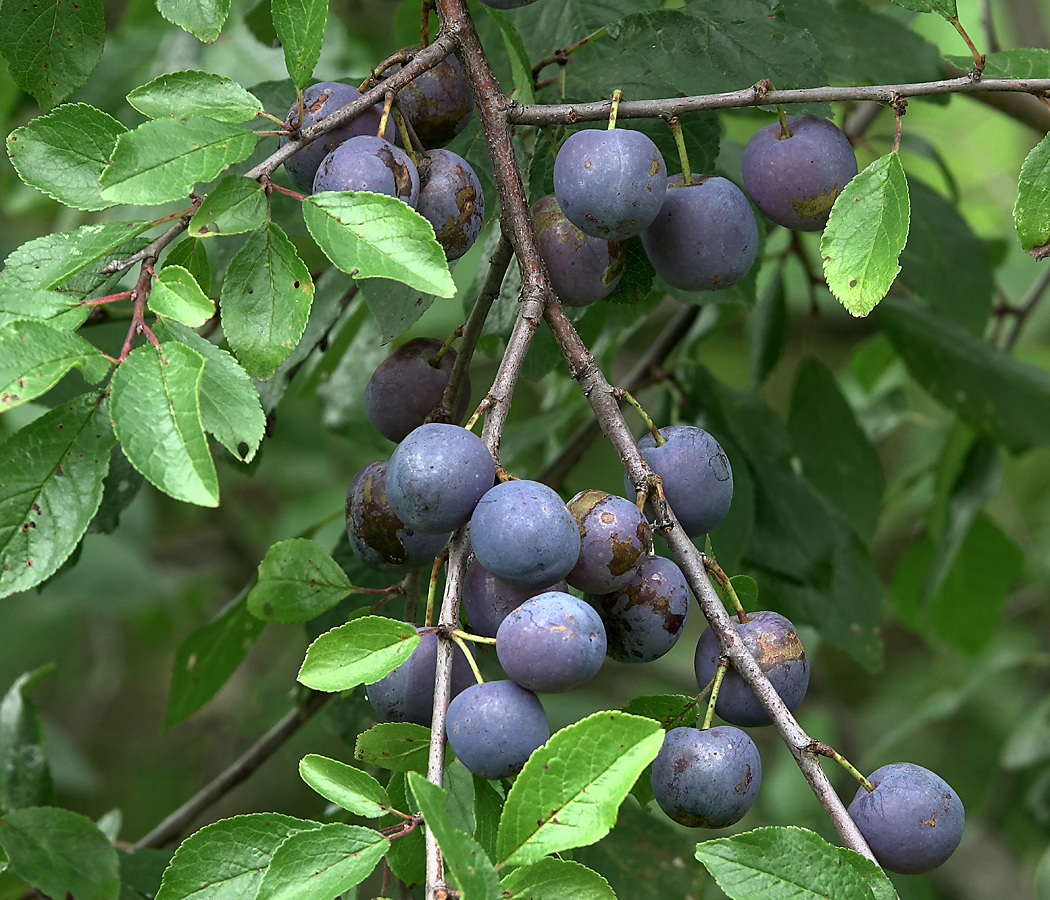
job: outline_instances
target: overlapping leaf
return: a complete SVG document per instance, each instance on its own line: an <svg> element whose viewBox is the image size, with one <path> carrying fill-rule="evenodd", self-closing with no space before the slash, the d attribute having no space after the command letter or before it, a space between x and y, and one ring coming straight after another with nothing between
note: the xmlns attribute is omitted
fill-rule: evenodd
<svg viewBox="0 0 1050 900"><path fill-rule="evenodd" d="M253 615L269 621L289 622L308 621L335 605L354 588L343 570L319 544L311 540L299 538L273 544L259 566L257 583L248 596L248 606Z"/></svg>
<svg viewBox="0 0 1050 900"><path fill-rule="evenodd" d="M414 626L382 616L365 616L350 621L321 635L309 647L298 677L300 683L319 691L340 691L377 681L405 661L419 644L420 638Z"/></svg>
<svg viewBox="0 0 1050 900"><path fill-rule="evenodd" d="M190 221L188 232L191 236L200 238L253 231L263 226L266 218L267 204L262 185L257 181L237 175L229 175L221 180L215 188L207 195Z"/></svg>
<svg viewBox="0 0 1050 900"><path fill-rule="evenodd" d="M315 754L310 754L302 759L299 767L300 775L307 784L328 800L357 815L370 818L375 818L388 814L393 807L385 789L376 780L361 769Z"/></svg>
<svg viewBox="0 0 1050 900"><path fill-rule="evenodd" d="M60 330L40 321L22 320L0 326L0 412L29 401L47 392L65 375L74 368L80 368L85 380L93 384L101 380L109 371L110 363L94 345L73 332Z"/></svg>
<svg viewBox="0 0 1050 900"><path fill-rule="evenodd" d="M320 54L328 10L327 0L271 0L270 6L273 26L284 52L286 68L294 84L300 90L310 84L313 71Z"/></svg>
<svg viewBox="0 0 1050 900"><path fill-rule="evenodd" d="M127 97L129 103L137 110L151 119L182 116L191 110L194 115L229 123L239 123L255 118L262 108L261 101L233 80L216 74L193 70L184 70L164 74L133 90Z"/></svg>
<svg viewBox="0 0 1050 900"><path fill-rule="evenodd" d="M179 26L203 42L212 42L218 38L229 11L232 0L157 0L157 9L165 19Z"/></svg>
<svg viewBox="0 0 1050 900"><path fill-rule="evenodd" d="M157 275L150 292L149 307L156 315L171 319L190 327L199 327L215 314L215 304L201 289L191 273L186 269L177 265L166 265Z"/></svg>

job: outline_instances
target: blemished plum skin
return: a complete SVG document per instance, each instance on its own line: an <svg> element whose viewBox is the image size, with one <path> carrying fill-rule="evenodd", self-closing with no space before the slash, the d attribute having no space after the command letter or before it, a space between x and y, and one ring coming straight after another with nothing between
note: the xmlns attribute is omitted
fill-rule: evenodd
<svg viewBox="0 0 1050 900"><path fill-rule="evenodd" d="M422 155L419 166L420 189L416 208L431 224L448 260L453 261L463 256L474 244L480 232L484 220L485 202L481 184L473 168L461 157L447 150L435 149Z"/></svg>
<svg viewBox="0 0 1050 900"><path fill-rule="evenodd" d="M436 632L421 635L420 643L404 663L375 683L366 686L367 696L378 716L386 722L410 722L430 727L433 713L433 701L436 665L437 639ZM475 683L473 673L461 649L457 646L454 652L451 679L451 696L455 697Z"/></svg>
<svg viewBox="0 0 1050 900"><path fill-rule="evenodd" d="M748 142L742 161L742 176L745 188L755 205L771 220L792 230L818 231L823 229L837 196L858 171L855 154L845 134L829 120L807 114L787 117L789 137L781 139L782 130L779 121L759 129Z"/></svg>
<svg viewBox="0 0 1050 900"><path fill-rule="evenodd" d="M413 430L423 424L425 419L441 401L457 355L454 349L448 348L436 367L430 362L443 345L441 341L427 337L412 338L398 347L377 368L365 389L364 406L369 421L385 437L395 442L401 441ZM470 399L470 383L468 375L463 382L453 414L454 421L459 422L465 416Z"/></svg>
<svg viewBox="0 0 1050 900"><path fill-rule="evenodd" d="M491 455L480 438L460 426L438 423L429 423L416 428L398 444L390 458L387 469L386 486L388 499L395 514L412 529L430 534L454 531L470 518L478 502L492 486L495 480L495 466Z"/></svg>
<svg viewBox="0 0 1050 900"><path fill-rule="evenodd" d="M686 534L692 538L707 533L724 519L730 508L733 492L732 470L728 458L714 437L700 427L684 425L671 425L659 430L667 442L658 447L652 434L643 435L638 444L647 462L662 479L665 496ZM633 485L625 476L625 485L630 498L636 497Z"/></svg>
<svg viewBox="0 0 1050 900"><path fill-rule="evenodd" d="M965 812L961 799L944 780L929 770L911 763L894 763L878 769L867 778L876 788L870 793L861 785L847 810L884 869L903 874L921 874L940 866L950 857L961 841L965 822Z"/></svg>
<svg viewBox="0 0 1050 900"><path fill-rule="evenodd" d="M511 681L501 680L472 685L451 701L447 714L447 739L454 753L473 774L488 779L501 779L519 773L533 751L546 742L550 736L546 715L536 695Z"/></svg>
<svg viewBox="0 0 1050 900"><path fill-rule="evenodd" d="M657 804L672 820L689 827L723 828L736 823L748 812L760 788L762 771L760 756L754 743L746 733L732 726L718 726L705 730L682 726L668 731L661 748L652 765L651 784Z"/></svg>
<svg viewBox="0 0 1050 900"><path fill-rule="evenodd" d="M606 654L606 633L601 619L591 606L567 593L552 590L533 597L508 614L496 633L496 652L501 665L512 681L535 692L558 693L573 689L591 680L598 673Z"/></svg>
<svg viewBox="0 0 1050 900"><path fill-rule="evenodd" d="M530 209L541 256L549 274L552 286L561 303L573 307L583 307L606 297L615 289L622 275L626 257L626 244L621 241L609 241L587 235L569 221L562 212L554 195L547 195L536 202Z"/></svg>
<svg viewBox="0 0 1050 900"><path fill-rule="evenodd" d="M486 637L495 638L500 625L510 612L532 597L550 590L567 592L567 585L564 580L538 589L518 589L507 584L488 571L474 558L468 565L461 588L461 600L462 608L469 622L472 633Z"/></svg>
<svg viewBox="0 0 1050 900"><path fill-rule="evenodd" d="M321 161L340 144L356 135L377 135L383 106L377 105L365 111L350 122L318 138L297 152L284 163L285 169L293 185L300 191L309 193L312 189L315 176ZM354 87L337 82L321 82L305 89L303 95L304 114L301 126L303 130L317 125L321 119L338 111L362 96ZM292 105L284 122L291 127L300 127L298 103ZM388 138L392 139L396 130L392 118L385 133ZM283 137L280 142L281 147L289 141Z"/></svg>
<svg viewBox="0 0 1050 900"><path fill-rule="evenodd" d="M588 598L597 608L606 627L608 656L621 662L650 662L666 654L679 640L688 617L690 594L684 575L674 562L661 556L650 556L641 563L625 586L617 591Z"/></svg>
<svg viewBox="0 0 1050 900"><path fill-rule="evenodd" d="M581 540L580 554L576 564L566 578L569 584L585 592L596 594L603 594L618 590L630 582L637 567L651 554L653 546L651 529L636 505L630 501L598 490L585 490L573 497L567 505L577 522Z"/></svg>
<svg viewBox="0 0 1050 900"><path fill-rule="evenodd" d="M477 560L498 578L514 587L525 589L540 588L563 579L578 561L581 540L575 519L556 492L542 483L526 480L517 480L497 484L478 502L471 519L471 540Z"/></svg>
<svg viewBox="0 0 1050 900"><path fill-rule="evenodd" d="M429 564L448 540L449 534L422 534L406 527L391 509L386 495L385 484L386 461L378 461L367 465L356 473L348 489L345 508L346 527L350 544L357 558L370 567L381 570L414 570Z"/></svg>
<svg viewBox="0 0 1050 900"><path fill-rule="evenodd" d="M793 712L805 695L809 681L809 664L799 636L790 621L780 614L768 610L749 614L748 623L732 623L742 640L789 710ZM731 666L725 673L715 707L716 714L731 724L745 727L769 725L771 721L758 699L736 671ZM697 646L694 659L695 675L701 688L705 687L715 675L720 651L714 632L709 628L702 634Z"/></svg>
<svg viewBox="0 0 1050 900"><path fill-rule="evenodd" d="M457 58L451 54L444 60L418 76L398 92L398 99L402 113L406 116L424 147L431 148L442 147L468 126L474 110L474 102L467 79ZM401 66L395 66L388 70L393 75Z"/></svg>
<svg viewBox="0 0 1050 900"><path fill-rule="evenodd" d="M417 204L419 191L419 175L415 165L403 150L386 140L370 135L360 135L343 142L322 160L313 182L313 192L338 191L367 191L396 197L414 208Z"/></svg>
<svg viewBox="0 0 1050 900"><path fill-rule="evenodd" d="M692 175L692 184L686 185L681 174L668 178L666 195L659 213L640 236L646 253L655 270L668 284L683 290L696 291L725 289L737 283L746 276L756 258L759 236L754 213L744 193L727 179L716 176Z"/></svg>
<svg viewBox="0 0 1050 900"><path fill-rule="evenodd" d="M621 241L646 229L659 213L665 197L667 181L665 162L653 141L640 132L617 129L610 130L584 129L569 136L562 145L555 160L553 176L556 197L565 216L586 234L610 241Z"/></svg>

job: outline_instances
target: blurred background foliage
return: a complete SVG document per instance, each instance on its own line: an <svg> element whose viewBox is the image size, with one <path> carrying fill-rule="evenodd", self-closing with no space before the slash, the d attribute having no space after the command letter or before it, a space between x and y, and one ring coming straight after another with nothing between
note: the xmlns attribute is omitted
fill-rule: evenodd
<svg viewBox="0 0 1050 900"><path fill-rule="evenodd" d="M804 627L814 678L799 718L808 732L831 743L866 771L896 759L914 761L940 772L966 801L968 824L963 846L948 864L928 877L896 878L902 898L1050 898L1050 691L1050 446L1011 453L982 440L914 383L872 320L852 320L791 253L784 258L782 291L773 278L790 237L782 231L768 235L754 301L736 293L702 308L662 379L639 394L656 419L696 420L696 404L710 414L704 371L739 391L755 391L790 427L797 374L828 372L878 456L883 492L870 526L880 585L871 610L881 647L866 667ZM305 533L334 548L341 534L343 494L355 470L392 449L364 418L360 391L386 350L360 296L345 311L326 352L307 359L269 423L270 438L247 470L219 450L222 506L212 511L182 505L146 486L123 513L114 534L87 534L79 563L38 590L5 599L0 617L0 687L49 661L58 665L32 692L44 716L57 802L96 818L119 809L121 838L133 842L233 760L288 709L308 636L301 626L269 625L229 683L202 710L165 732L162 727L176 648L185 636L214 617L248 582L270 543ZM958 97L909 101L901 154L913 186L912 281L927 278L959 309L1019 303L1044 270L1016 244L1011 217L1020 163L1042 134L991 107ZM209 46L162 21L151 0L108 3L106 52L94 77L70 99L95 104L128 123L139 121L124 98L128 90L167 70L197 68L222 73L249 87L285 77L281 50L266 45L258 11L236 0L223 36ZM271 810L319 818L326 804L297 777L296 762L306 751L349 759L355 733L372 723L372 711L359 693L332 703L246 783L234 790L195 824L246 811ZM605 872L624 897L719 896L690 857L695 835L668 822L655 824L630 806L610 840L577 856ZM590 413L541 334L503 439L503 464L522 477L543 472ZM360 78L385 54L418 39L418 2L334 0L316 79ZM543 699L554 728L646 693L693 693L692 649L702 629L695 609L685 637L669 656L643 668L611 663L584 689ZM606 307L575 316L615 384L682 306L657 294L640 308ZM765 771L762 793L744 825L799 824L831 837L829 824L776 736L758 731ZM67 210L20 182L6 158L0 161L0 251L4 256L28 239L111 216ZM915 607L926 571L921 558L965 514L964 565L934 610ZM1049 46L1050 4L1033 0L992 0L993 21L1003 46ZM485 238L455 269L460 296L436 303L406 335L445 336L462 321ZM586 487L620 490L622 470L608 443L599 438L558 485L565 498ZM751 110L724 113L718 169L736 178L743 144L769 113ZM1050 301L1029 315L1013 352L1018 358L1050 371ZM940 242L966 240L994 266L994 285L937 264ZM7 133L39 112L0 70L0 114ZM882 113L857 147L861 168L891 145L893 116ZM941 19L928 15L911 26L949 55L962 46ZM501 341L492 336L472 370L475 404L493 374ZM618 846L645 841L652 873L623 872ZM28 403L0 417L0 440L48 407ZM271 112L283 117L287 101L277 87L258 89ZM976 238L956 230L939 197L954 201ZM502 43L490 29L484 35L498 71L507 67ZM980 34L978 2L960 2L960 16ZM721 557L732 575L749 567L732 547ZM922 238L913 212L921 203L931 232ZM49 405L79 389L66 383L45 399ZM1001 327L994 316L977 320L979 335ZM125 321L97 326L119 342ZM802 237L804 253L819 260L815 238ZM834 772L840 791L851 797L850 779ZM211 248L217 273L229 258ZM310 261L304 229L293 235ZM811 356L825 369L801 366Z"/></svg>

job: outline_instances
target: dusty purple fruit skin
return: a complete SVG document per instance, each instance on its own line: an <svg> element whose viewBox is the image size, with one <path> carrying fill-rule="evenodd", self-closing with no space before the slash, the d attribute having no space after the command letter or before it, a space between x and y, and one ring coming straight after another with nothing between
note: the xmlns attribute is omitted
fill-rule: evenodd
<svg viewBox="0 0 1050 900"><path fill-rule="evenodd" d="M672 286L685 290L720 290L734 285L746 276L756 258L759 238L755 216L743 192L728 180L717 176L692 175L692 184L685 186L682 174L668 179L666 196L658 215L641 236L647 256L659 275Z"/></svg>
<svg viewBox="0 0 1050 900"><path fill-rule="evenodd" d="M828 219L834 201L843 188L859 172L855 155L846 135L829 120L807 114L787 117L789 137L780 140L781 128L779 121L759 129L748 142L742 161L742 176L745 188L755 205L771 220L792 230L821 231Z"/></svg>
<svg viewBox="0 0 1050 900"><path fill-rule="evenodd" d="M398 443L413 430L423 424L425 419L440 402L457 355L454 349L448 348L437 367L431 365L430 361L444 344L440 341L426 336L408 340L396 349L377 368L365 389L364 406L370 422L385 437ZM464 380L453 415L454 422L460 422L466 414L470 399L470 381L468 375Z"/></svg>
<svg viewBox="0 0 1050 900"><path fill-rule="evenodd" d="M617 591L589 598L599 611L606 628L609 656L621 662L650 662L664 655L677 643L687 621L690 605L690 593L684 575L674 562L661 556L650 556L641 563L625 586Z"/></svg>
<svg viewBox="0 0 1050 900"><path fill-rule="evenodd" d="M419 178L417 168L405 152L388 141L371 135L360 135L343 142L322 160L313 182L313 192L336 191L368 191L396 197L414 208L418 202Z"/></svg>
<svg viewBox="0 0 1050 900"><path fill-rule="evenodd" d="M496 633L496 650L501 666L512 681L534 692L559 693L579 687L592 679L600 670L607 648L605 628L599 616L591 606L567 593L552 590L533 597L508 614Z"/></svg>
<svg viewBox="0 0 1050 900"><path fill-rule="evenodd" d="M637 568L651 554L653 546L651 529L636 505L627 499L596 490L585 490L573 497L567 505L577 522L581 540L580 554L576 564L566 577L569 584L585 592L596 594L603 594L618 590L631 581Z"/></svg>
<svg viewBox="0 0 1050 900"><path fill-rule="evenodd" d="M433 714L433 700L436 665L437 639L435 632L422 635L419 644L407 660L379 681L366 686L367 696L378 716L386 722L410 722L430 727ZM462 650L457 647L454 652L452 668L452 694L453 698L475 683L475 679Z"/></svg>
<svg viewBox="0 0 1050 900"><path fill-rule="evenodd" d="M809 682L809 664L798 634L791 622L780 614L768 610L749 614L747 623L732 622L738 634L789 710L793 711L804 698ZM744 727L770 725L771 721L758 699L733 667L725 672L714 711L727 722ZM694 668L699 686L705 687L715 675L720 652L713 630L709 628L701 635L694 657Z"/></svg>
<svg viewBox="0 0 1050 900"><path fill-rule="evenodd" d="M473 246L480 232L484 220L485 202L481 184L473 168L461 157L447 150L436 149L422 155L419 166L420 188L416 208L434 227L435 234L449 261L459 259Z"/></svg>
<svg viewBox="0 0 1050 900"><path fill-rule="evenodd" d="M547 195L536 202L530 209L541 254L555 292L563 305L578 307L586 306L608 296L615 289L622 275L626 257L626 244L621 241L609 241L587 235L569 221L562 212L554 195Z"/></svg>
<svg viewBox="0 0 1050 900"><path fill-rule="evenodd" d="M383 106L376 105L359 115L348 124L340 127L318 138L294 154L284 164L288 177L298 190L309 193L312 189L314 178L321 161L340 144L356 135L377 135ZM305 89L303 95L304 115L302 125L304 130L318 124L320 119L337 111L362 96L354 87L337 82L321 82ZM297 103L291 106L284 122L293 127L299 127L299 107ZM391 119L386 130L387 137L392 139L396 130ZM281 147L289 141L283 137L280 142Z"/></svg>
<svg viewBox="0 0 1050 900"><path fill-rule="evenodd" d="M468 565L461 588L461 602L472 632L482 636L495 638L500 625L510 612L532 597L549 590L567 592L567 585L565 581L535 589L519 589L506 584L486 569L474 558Z"/></svg>
<svg viewBox="0 0 1050 900"><path fill-rule="evenodd" d="M760 788L762 772L760 756L754 743L746 733L732 726L718 726L705 730L683 727L667 731L661 748L652 765L651 784L657 804L672 820L689 827L723 828L736 823L748 812Z"/></svg>
<svg viewBox="0 0 1050 900"><path fill-rule="evenodd" d="M468 126L473 114L474 102L467 79L457 58L452 55L418 76L398 92L398 99L403 113L408 119L424 147L429 148L443 147ZM393 75L401 66L395 66L388 70Z"/></svg>
<svg viewBox="0 0 1050 900"><path fill-rule="evenodd" d="M867 778L876 788L870 793L861 785L847 810L884 869L903 874L921 874L940 866L952 855L961 840L965 823L965 812L961 799L942 778L929 770L911 763L896 763L879 768Z"/></svg>
<svg viewBox="0 0 1050 900"><path fill-rule="evenodd" d="M546 715L536 695L511 681L491 681L469 687L449 704L447 718L447 739L455 754L471 772L483 778L495 780L519 773L533 751L546 742L550 736Z"/></svg>
<svg viewBox="0 0 1050 900"><path fill-rule="evenodd" d="M659 429L666 442L658 448L652 434L647 434L637 442L647 462L663 480L664 493L685 533L691 537L696 537L713 529L725 518L731 505L733 489L732 470L728 459L718 442L708 432L695 426L673 425ZM625 475L625 487L629 497L637 496L633 486Z"/></svg>
<svg viewBox="0 0 1050 900"><path fill-rule="evenodd" d="M450 534L422 534L406 527L391 509L386 496L385 483L386 461L378 461L367 465L356 473L347 491L345 507L345 515L348 538L352 549L360 561L372 568L386 571L413 570L429 564L446 543Z"/></svg>
<svg viewBox="0 0 1050 900"><path fill-rule="evenodd" d="M585 129L568 136L555 159L553 177L556 197L565 216L586 234L606 240L624 240L648 227L660 212L667 186L666 165L656 145L645 135L637 131Z"/></svg>
<svg viewBox="0 0 1050 900"><path fill-rule="evenodd" d="M453 531L469 520L479 500L492 488L495 479L495 467L491 454L480 438L460 426L440 423L427 423L416 428L397 445L388 463L386 484L388 500L394 513L411 528L429 534Z"/></svg>
<svg viewBox="0 0 1050 900"><path fill-rule="evenodd" d="M475 555L485 568L512 586L524 589L538 588L563 579L578 560L580 543L579 532L574 518L556 492L544 484L527 480L517 480L497 484L479 501L471 518L471 538Z"/></svg>

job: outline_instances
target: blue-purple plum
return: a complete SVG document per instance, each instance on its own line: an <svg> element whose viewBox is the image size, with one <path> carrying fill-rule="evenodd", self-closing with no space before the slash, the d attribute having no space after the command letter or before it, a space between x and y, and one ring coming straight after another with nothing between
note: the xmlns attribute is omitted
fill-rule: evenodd
<svg viewBox="0 0 1050 900"><path fill-rule="evenodd" d="M787 117L788 134L785 136L779 121L759 129L748 142L742 161L742 176L745 188L755 205L771 220L792 230L818 231L824 228L835 200L844 187L858 172L856 157L848 138L831 120L807 114Z"/></svg>
<svg viewBox="0 0 1050 900"><path fill-rule="evenodd" d="M366 686L367 697L379 717L386 722L410 722L430 727L432 722L437 646L437 636L433 631L421 636L420 643L405 662L377 682ZM452 697L455 697L475 683L473 673L461 649L457 646L454 651L451 680Z"/></svg>
<svg viewBox="0 0 1050 900"><path fill-rule="evenodd" d="M376 461L362 468L353 478L347 492L345 508L346 527L350 544L357 558L370 567L382 570L414 570L429 564L446 543L449 534L422 534L407 528L390 508L385 489L386 461Z"/></svg>
<svg viewBox="0 0 1050 900"><path fill-rule="evenodd" d="M473 168L461 157L447 150L437 149L423 154L418 167L420 186L416 208L433 226L437 240L444 250L448 261L459 259L473 246L480 232L484 220L485 202L481 184Z"/></svg>
<svg viewBox="0 0 1050 900"><path fill-rule="evenodd" d="M964 806L956 793L939 775L912 763L896 763L879 768L867 778L876 790L869 792L861 786L847 810L883 868L902 874L918 874L927 872L943 864L954 852L961 840L965 822Z"/></svg>
<svg viewBox="0 0 1050 900"><path fill-rule="evenodd" d="M599 616L591 606L568 593L551 590L531 598L509 613L499 627L496 637L496 652L501 665L512 681L534 692L559 693L578 687L592 679L602 666L607 648L605 628Z"/></svg>
<svg viewBox="0 0 1050 900"><path fill-rule="evenodd" d="M369 135L359 135L343 142L322 160L313 182L313 192L336 191L367 191L396 197L414 208L417 204L419 191L419 176L416 166L404 151L385 139Z"/></svg>
<svg viewBox="0 0 1050 900"><path fill-rule="evenodd" d="M554 584L534 589L519 589L507 584L485 569L477 559L473 559L468 566L461 587L461 600L462 608L469 622L472 633L486 637L495 638L500 625L510 612L532 597L550 590L567 591L567 585L564 580Z"/></svg>
<svg viewBox="0 0 1050 900"><path fill-rule="evenodd" d="M762 771L760 756L754 743L746 733L732 726L717 726L704 730L688 727L675 728L667 732L660 750L652 764L651 785L657 804L672 820L689 827L722 828L735 824L749 811L760 788Z"/></svg>
<svg viewBox="0 0 1050 900"><path fill-rule="evenodd" d="M483 778L495 780L518 774L533 751L544 744L551 737L546 715L536 695L511 681L491 681L469 687L451 701L447 715L447 739L455 754L471 772Z"/></svg>
<svg viewBox="0 0 1050 900"><path fill-rule="evenodd" d="M471 540L476 557L483 566L506 583L522 589L539 588L561 580L572 570L579 557L580 538L575 519L556 492L544 484L528 480L514 480L497 484L480 499L471 518Z"/></svg>
<svg viewBox="0 0 1050 900"><path fill-rule="evenodd" d="M685 290L720 290L734 285L746 276L756 258L759 236L754 213L745 195L732 182L717 176L693 175L691 184L686 185L681 174L668 179L666 195L659 213L641 236L646 253L655 270L670 285Z"/></svg>
<svg viewBox="0 0 1050 900"><path fill-rule="evenodd" d="M553 171L555 194L565 216L586 234L606 240L624 240L645 230L660 213L667 187L666 166L657 146L644 133L619 129L607 130L585 129L569 135L558 152Z"/></svg>
<svg viewBox="0 0 1050 900"><path fill-rule="evenodd" d="M423 424L426 418L441 401L457 355L454 349L448 348L437 365L431 363L443 345L441 341L426 336L408 340L392 352L377 368L365 389L364 408L370 422L385 437L396 442L403 440L411 431ZM464 379L453 414L453 419L458 423L465 416L470 399L470 376Z"/></svg>
<svg viewBox="0 0 1050 900"><path fill-rule="evenodd" d="M566 578L570 585L588 593L603 594L618 590L629 583L639 565L651 554L653 546L651 529L636 505L630 501L598 490L585 490L573 497L567 505L577 522L581 540L580 555L575 565Z"/></svg>
<svg viewBox="0 0 1050 900"><path fill-rule="evenodd" d="M730 508L733 492L732 470L728 459L718 442L706 431L695 426L673 425L659 429L666 442L658 447L651 433L642 437L638 444L647 463L661 478L665 496L686 534L692 538L707 533L724 519ZM625 476L625 486L630 498L636 496L633 486Z"/></svg>
<svg viewBox="0 0 1050 900"><path fill-rule="evenodd" d="M639 565L626 585L617 591L589 598L599 611L606 628L609 656L621 662L650 662L664 655L676 644L685 626L690 606L690 592L684 575L674 562L661 556L650 556Z"/></svg>
<svg viewBox="0 0 1050 900"><path fill-rule="evenodd" d="M340 144L356 135L377 135L383 106L380 104L366 110L348 123L316 139L286 160L284 166L290 180L298 190L309 193L321 161ZM321 82L305 89L303 93L303 118L300 124L298 103L293 104L284 121L289 127L305 130L316 125L325 117L337 112L362 96L354 87L337 82ZM396 128L390 118L385 135L392 140ZM281 138L281 147L288 142L288 138Z"/></svg>
<svg viewBox="0 0 1050 900"><path fill-rule="evenodd" d="M805 696L809 681L809 664L799 636L791 622L780 614L768 610L749 614L747 623L732 622L739 636L789 710L793 711ZM771 721L757 697L731 665L725 673L715 707L716 714L731 724L747 727L769 725ZM709 627L700 637L694 657L695 674L700 688L706 687L715 675L720 652L717 637Z"/></svg>
<svg viewBox="0 0 1050 900"><path fill-rule="evenodd" d="M549 274L552 286L562 304L575 307L586 306L608 296L615 289L622 275L626 257L626 244L621 241L610 241L587 235L569 221L562 212L554 195L547 195L536 202L530 209L540 253Z"/></svg>
<svg viewBox="0 0 1050 900"><path fill-rule="evenodd" d="M417 76L398 92L398 100L402 112L409 121L423 146L427 148L442 147L467 127L473 115L474 103L469 84L459 60L451 54L432 68ZM395 66L389 70L392 75L401 66Z"/></svg>
<svg viewBox="0 0 1050 900"><path fill-rule="evenodd" d="M460 426L440 423L429 423L416 428L399 443L391 456L387 469L386 486L388 499L395 514L412 529L428 534L441 533L457 529L469 519L479 501L495 482L495 468L493 458L480 438Z"/></svg>

